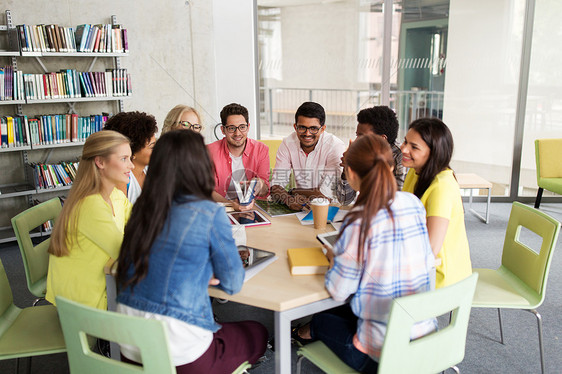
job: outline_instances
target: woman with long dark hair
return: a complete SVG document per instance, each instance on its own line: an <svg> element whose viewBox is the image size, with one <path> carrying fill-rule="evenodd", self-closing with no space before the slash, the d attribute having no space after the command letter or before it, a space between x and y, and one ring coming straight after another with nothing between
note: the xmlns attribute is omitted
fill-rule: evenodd
<svg viewBox="0 0 562 374"><path fill-rule="evenodd" d="M352 368L363 373L376 373L389 315L391 303L394 298L432 290L434 261L425 224L425 212L419 200L411 194L397 191L396 181L392 171L394 161L391 149L387 141L378 135L369 134L360 137L351 144L345 156L345 172L349 184L359 193L355 206L346 217L331 257L331 268L325 276L325 286L335 300L345 300L352 295L350 304L315 315L310 324L293 331L293 336L300 344L320 339L337 355ZM412 333L412 340L435 330L437 321L431 319L415 324Z"/></svg>
<svg viewBox="0 0 562 374"><path fill-rule="evenodd" d="M231 226L224 209L212 201L211 196L214 186L214 176L211 161L201 135L195 132L178 130L165 133L157 142L151 157L143 191L133 208L125 233L119 258L116 278L118 287L117 310L121 313L166 321L172 359L178 373L229 373L245 361L255 363L264 353L267 342L267 329L257 322L249 321L219 324L215 322L207 289L211 280L215 280L219 288L230 294L238 292L243 285L244 271L239 254L233 238ZM125 360L139 363L148 357L141 357L138 348L124 345L120 348Z"/></svg>
<svg viewBox="0 0 562 374"><path fill-rule="evenodd" d="M438 263L436 270L436 289L452 284L469 276L472 272L472 268L464 220L464 213L459 186L449 165L454 147L452 134L446 125L437 118L422 118L411 123L401 148L403 156L403 166L410 168L405 180L403 191L412 192L419 198L425 207L427 216L427 224L431 246Z"/></svg>

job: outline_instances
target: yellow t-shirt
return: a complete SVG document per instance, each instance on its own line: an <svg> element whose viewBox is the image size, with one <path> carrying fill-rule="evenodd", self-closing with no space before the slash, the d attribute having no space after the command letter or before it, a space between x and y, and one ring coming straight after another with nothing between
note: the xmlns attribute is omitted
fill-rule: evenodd
<svg viewBox="0 0 562 374"><path fill-rule="evenodd" d="M104 267L110 258L117 259L123 238L125 224L130 214L132 205L121 191L115 188L110 196L114 212L99 193L84 198L78 210L77 233L74 242L67 238L67 245L70 252L68 256L58 257L53 255L49 256L46 299L55 305L55 297L60 295L75 301L100 309L107 309L107 300Z"/></svg>
<svg viewBox="0 0 562 374"><path fill-rule="evenodd" d="M427 217L442 217L448 219L449 223L442 248L437 257L441 259L441 263L436 269L436 289L452 284L469 276L472 272L469 248L464 221L464 211L459 187L451 169L447 169L438 174L420 199L425 208ZM403 191L413 193L418 180L418 176L413 169L410 169L404 182Z"/></svg>

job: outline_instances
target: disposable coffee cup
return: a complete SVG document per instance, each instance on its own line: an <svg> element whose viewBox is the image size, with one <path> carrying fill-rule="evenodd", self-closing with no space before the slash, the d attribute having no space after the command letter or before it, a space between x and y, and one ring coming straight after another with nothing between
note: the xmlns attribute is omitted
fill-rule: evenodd
<svg viewBox="0 0 562 374"><path fill-rule="evenodd" d="M315 229L322 229L326 228L328 216L329 206L329 200L325 198L315 198L310 201L309 204L312 210L313 218L314 225Z"/></svg>

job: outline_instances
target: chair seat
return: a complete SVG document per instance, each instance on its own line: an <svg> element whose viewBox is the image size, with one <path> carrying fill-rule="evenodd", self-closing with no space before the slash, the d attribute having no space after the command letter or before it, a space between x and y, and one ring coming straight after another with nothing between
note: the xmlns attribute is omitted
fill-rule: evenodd
<svg viewBox="0 0 562 374"><path fill-rule="evenodd" d="M546 178L540 177L537 182L539 187L543 188L555 193L562 194L562 178Z"/></svg>
<svg viewBox="0 0 562 374"><path fill-rule="evenodd" d="M310 361L322 370L327 373L350 374L359 373L340 360L338 356L331 351L325 344L320 341L316 341L300 348L297 353L299 355L303 355Z"/></svg>
<svg viewBox="0 0 562 374"><path fill-rule="evenodd" d="M523 282L516 277L510 272L501 266L498 270L488 269L473 269L473 272L478 273L479 276L472 304L473 307L494 308L505 308L532 309L538 307L541 302L540 296Z"/></svg>
<svg viewBox="0 0 562 374"><path fill-rule="evenodd" d="M44 298L46 293L46 290L47 276L45 276L41 278L41 279L30 285L29 284L29 289L32 294L37 297L41 297Z"/></svg>
<svg viewBox="0 0 562 374"><path fill-rule="evenodd" d="M4 359L57 353L66 351L65 341L62 333L58 316L57 309L51 305L40 306L25 308L15 317L15 321L9 328L0 338L0 358Z"/></svg>

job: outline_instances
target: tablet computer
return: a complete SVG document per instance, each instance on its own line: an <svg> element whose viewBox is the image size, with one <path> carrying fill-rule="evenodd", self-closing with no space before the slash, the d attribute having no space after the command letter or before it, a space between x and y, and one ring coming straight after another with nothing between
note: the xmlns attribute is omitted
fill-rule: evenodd
<svg viewBox="0 0 562 374"><path fill-rule="evenodd" d="M272 252L243 245L239 245L238 248L239 254L242 261L243 266L246 272L244 281L246 281L252 277L272 262L277 259L276 255Z"/></svg>
<svg viewBox="0 0 562 374"><path fill-rule="evenodd" d="M265 225L272 224L263 214L256 210L250 210L252 211L240 212L236 212L228 213L229 218L231 219L231 223L237 225L250 226Z"/></svg>
<svg viewBox="0 0 562 374"><path fill-rule="evenodd" d="M332 232L319 234L317 235L317 239L323 244L327 245L331 250L334 247L337 240L338 234L339 236L339 231L334 231Z"/></svg>

